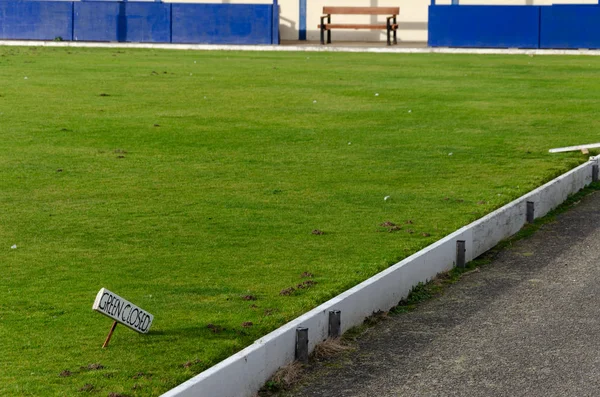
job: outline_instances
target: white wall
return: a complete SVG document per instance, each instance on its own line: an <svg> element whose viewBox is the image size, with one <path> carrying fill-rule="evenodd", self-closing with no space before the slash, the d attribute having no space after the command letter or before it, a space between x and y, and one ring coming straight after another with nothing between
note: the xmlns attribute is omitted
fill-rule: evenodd
<svg viewBox="0 0 600 397"><path fill-rule="evenodd" d="M320 22L323 6L396 6L400 7L398 38L401 41L427 41L427 20L429 0L414 0L408 1L384 0L307 0L307 41L317 41L321 38L317 26ZM282 40L298 40L298 32L299 4L298 0L279 0L281 11L280 33ZM334 30L332 34L332 41L386 41L386 31L352 30ZM356 16L342 15L332 17L332 22L365 23L381 22L385 24L385 17Z"/></svg>
<svg viewBox="0 0 600 397"><path fill-rule="evenodd" d="M317 27L320 21L323 6L400 6L398 37L399 42L427 42L428 7L431 0L307 0L307 41L319 41L320 32ZM280 17L280 32L282 40L298 40L299 0L279 0L281 10ZM463 0L459 0L460 4L469 5L540 5L563 4L597 4L597 0ZM332 35L332 41L386 41L386 31L350 30L333 30ZM381 21L385 22L385 18L371 19L372 17L337 16L332 17L332 21L366 23ZM451 4L451 0L436 0L436 3L442 5Z"/></svg>

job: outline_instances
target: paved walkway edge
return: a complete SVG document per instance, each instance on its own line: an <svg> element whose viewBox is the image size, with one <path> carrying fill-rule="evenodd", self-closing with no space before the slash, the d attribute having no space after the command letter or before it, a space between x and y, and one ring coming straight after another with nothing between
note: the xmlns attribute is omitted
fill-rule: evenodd
<svg viewBox="0 0 600 397"><path fill-rule="evenodd" d="M208 51L272 51L295 52L351 52L374 53L421 54L432 53L455 54L528 55L581 55L600 56L600 50L578 49L519 49L469 48L428 47L420 48L394 47L355 47L308 45L228 45L206 44L176 44L142 43L92 42L68 41L5 40L0 40L0 46L24 46L47 47L111 48L187 50Z"/></svg>
<svg viewBox="0 0 600 397"><path fill-rule="evenodd" d="M542 217L562 203L570 196L591 183L593 166L598 166L600 156L598 156L493 212L451 234L332 299L256 341L250 346L164 394L163 397L249 397L259 390L277 370L295 359L296 331L297 327L307 327L309 334L309 352L328 336L328 314L330 310L341 310L342 332L361 324L365 318L380 310L387 311L408 295L412 288L420 282L426 282L442 272L450 270L455 264L458 240L465 241L466 251L465 258L467 262L477 257L520 230L526 223L528 201L534 204L534 218Z"/></svg>

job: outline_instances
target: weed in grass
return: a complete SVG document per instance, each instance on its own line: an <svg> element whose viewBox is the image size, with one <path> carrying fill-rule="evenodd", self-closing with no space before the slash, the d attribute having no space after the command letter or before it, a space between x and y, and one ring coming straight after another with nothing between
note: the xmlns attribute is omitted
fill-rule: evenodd
<svg viewBox="0 0 600 397"><path fill-rule="evenodd" d="M254 324L252 322L248 321L242 323L242 327L247 328L252 327Z"/></svg>
<svg viewBox="0 0 600 397"><path fill-rule="evenodd" d="M105 368L102 364L98 363L91 363L93 364L88 364L90 365L80 367L81 370L87 370L92 371L97 370L101 370Z"/></svg>
<svg viewBox="0 0 600 397"><path fill-rule="evenodd" d="M304 272L299 276L302 278L314 278L314 274L313 274L309 272L306 271Z"/></svg>

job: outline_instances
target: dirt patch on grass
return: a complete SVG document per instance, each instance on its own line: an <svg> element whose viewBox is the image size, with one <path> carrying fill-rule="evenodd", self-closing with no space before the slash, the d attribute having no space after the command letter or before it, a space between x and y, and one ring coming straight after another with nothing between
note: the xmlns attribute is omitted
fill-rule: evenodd
<svg viewBox="0 0 600 397"><path fill-rule="evenodd" d="M186 368L186 369L198 364L200 364L202 361L198 359L194 359L196 360L191 360L186 362L180 365L184 368Z"/></svg>
<svg viewBox="0 0 600 397"><path fill-rule="evenodd" d="M279 295L286 296L288 296L294 293L295 292L295 288L294 287L291 287L284 289L280 291Z"/></svg>
<svg viewBox="0 0 600 397"><path fill-rule="evenodd" d="M207 325L208 330L209 329L214 333L219 333L225 330L225 328L221 327L223 326L212 324L213 323Z"/></svg>
<svg viewBox="0 0 600 397"><path fill-rule="evenodd" d="M307 289L317 284L317 282L312 280L306 280L296 286L297 289Z"/></svg>
<svg viewBox="0 0 600 397"><path fill-rule="evenodd" d="M82 392L90 392L94 390L96 388L91 384L86 384L80 388L79 391Z"/></svg>

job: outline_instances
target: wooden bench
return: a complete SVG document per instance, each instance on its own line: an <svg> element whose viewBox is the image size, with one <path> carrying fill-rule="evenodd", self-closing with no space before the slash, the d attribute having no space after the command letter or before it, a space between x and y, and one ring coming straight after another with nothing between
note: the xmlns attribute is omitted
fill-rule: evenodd
<svg viewBox="0 0 600 397"><path fill-rule="evenodd" d="M391 46L391 34L393 31L393 43L397 44L397 32L398 25L395 17L399 14L399 7L326 7L323 7L323 16L321 16L321 23L318 27L320 31L321 44L325 44L324 37L327 30L327 43L331 44L331 29L367 29L376 30L385 29L387 32L387 44ZM369 24L345 24L331 23L331 15L387 15L387 20L385 24L381 23Z"/></svg>

